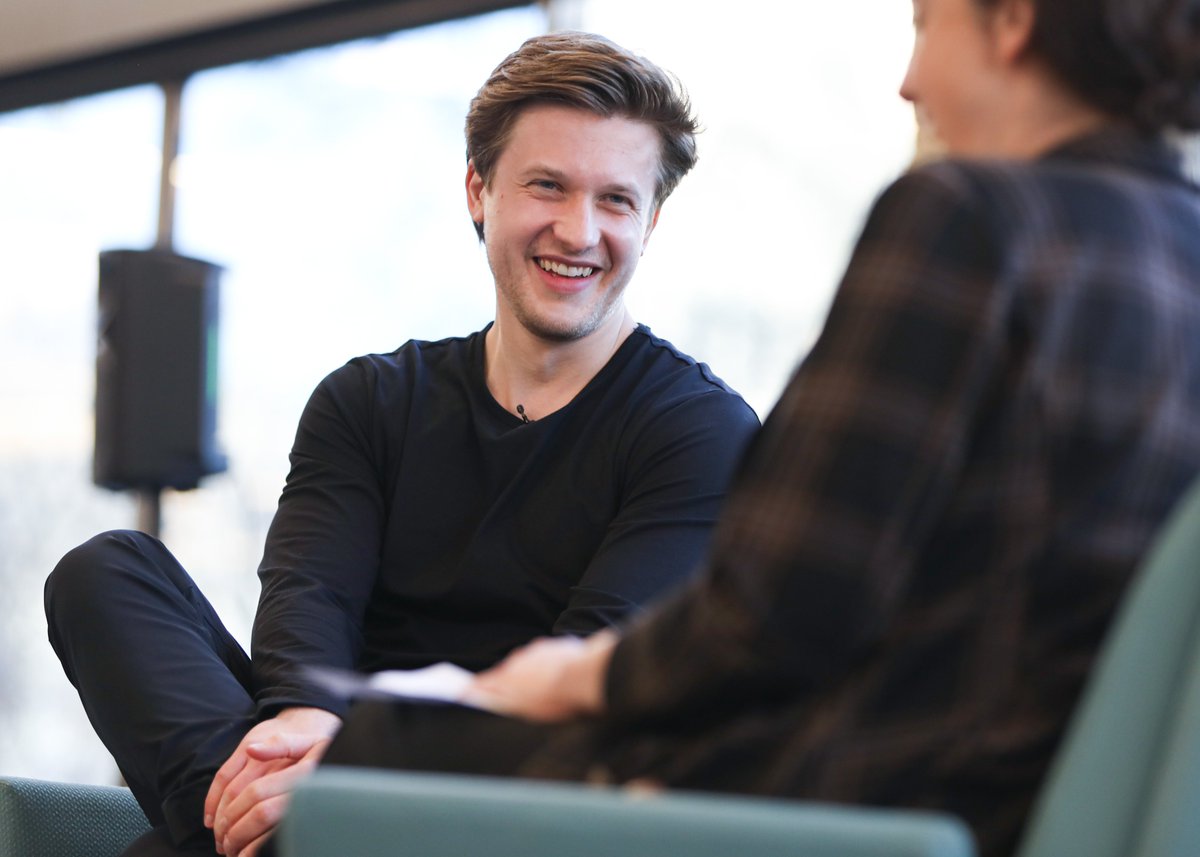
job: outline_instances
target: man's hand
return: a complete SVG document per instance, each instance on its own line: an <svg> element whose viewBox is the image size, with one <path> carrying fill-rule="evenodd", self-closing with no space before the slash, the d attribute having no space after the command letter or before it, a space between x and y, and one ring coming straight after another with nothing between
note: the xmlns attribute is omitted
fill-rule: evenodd
<svg viewBox="0 0 1200 857"><path fill-rule="evenodd" d="M280 712L276 717L258 724L247 733L234 752L217 772L207 795L204 808L204 824L213 829L217 852L232 857L252 857L281 818L294 785L313 769L342 721L335 714L317 708L291 708Z"/></svg>
<svg viewBox="0 0 1200 857"><path fill-rule="evenodd" d="M542 638L516 650L495 667L478 675L465 693L463 700L503 713L535 721L552 722L602 712L604 683L612 651L619 638L612 630L604 630L584 640L572 637Z"/></svg>

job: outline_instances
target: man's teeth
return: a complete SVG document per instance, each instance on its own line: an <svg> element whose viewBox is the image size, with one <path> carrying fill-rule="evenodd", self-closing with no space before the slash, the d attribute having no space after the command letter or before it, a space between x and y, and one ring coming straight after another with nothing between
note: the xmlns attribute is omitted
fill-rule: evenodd
<svg viewBox="0 0 1200 857"><path fill-rule="evenodd" d="M539 266L544 270L565 277L577 278L588 277L592 275L594 268L590 267L583 267L571 266L543 259L538 259Z"/></svg>

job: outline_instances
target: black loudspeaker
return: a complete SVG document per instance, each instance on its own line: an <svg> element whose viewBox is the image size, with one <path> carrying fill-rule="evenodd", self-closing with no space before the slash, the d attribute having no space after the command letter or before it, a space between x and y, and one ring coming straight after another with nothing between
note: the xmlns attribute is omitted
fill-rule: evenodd
<svg viewBox="0 0 1200 857"><path fill-rule="evenodd" d="M94 483L110 489L195 489L201 477L226 470L226 460L216 443L217 354L220 266L165 251L111 250L99 254L99 337L96 368Z"/></svg>

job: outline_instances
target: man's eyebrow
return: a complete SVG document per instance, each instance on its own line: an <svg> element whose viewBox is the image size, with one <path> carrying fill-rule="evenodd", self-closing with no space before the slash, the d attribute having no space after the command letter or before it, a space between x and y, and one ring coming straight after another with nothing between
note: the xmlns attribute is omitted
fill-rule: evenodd
<svg viewBox="0 0 1200 857"><path fill-rule="evenodd" d="M525 168L520 175L524 178L534 176L551 178L561 182L566 178L566 174L560 170L556 169L544 164L534 163Z"/></svg>

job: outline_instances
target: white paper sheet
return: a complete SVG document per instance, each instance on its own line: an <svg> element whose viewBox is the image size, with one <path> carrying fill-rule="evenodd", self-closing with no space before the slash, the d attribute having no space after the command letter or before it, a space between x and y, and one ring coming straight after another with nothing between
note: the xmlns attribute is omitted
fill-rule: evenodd
<svg viewBox="0 0 1200 857"><path fill-rule="evenodd" d="M350 698L376 698L422 700L480 706L466 701L464 696L472 681L474 674L454 664L443 662L425 668L414 670L391 670L369 674L326 668L311 668L308 672L311 678L331 692Z"/></svg>

